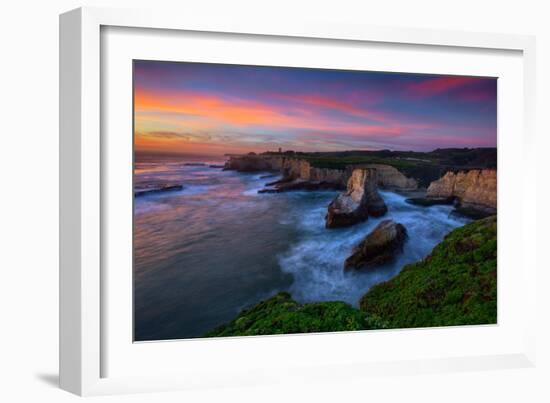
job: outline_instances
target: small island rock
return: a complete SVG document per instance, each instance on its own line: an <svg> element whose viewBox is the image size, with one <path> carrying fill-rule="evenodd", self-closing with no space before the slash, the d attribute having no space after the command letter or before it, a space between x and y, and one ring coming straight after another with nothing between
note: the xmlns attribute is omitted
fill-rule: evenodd
<svg viewBox="0 0 550 403"><path fill-rule="evenodd" d="M326 228L335 228L347 226L366 220L369 215L376 217L384 215L387 211L387 207L378 192L377 187L377 173L375 169L354 169L348 181L346 192L339 195L332 201L328 207L328 212L326 218Z"/></svg>
<svg viewBox="0 0 550 403"><path fill-rule="evenodd" d="M407 232L404 226L391 220L384 220L355 247L351 256L346 259L344 266L345 269L353 268L358 269L371 268L385 263L393 259L396 253L400 252L407 237Z"/></svg>

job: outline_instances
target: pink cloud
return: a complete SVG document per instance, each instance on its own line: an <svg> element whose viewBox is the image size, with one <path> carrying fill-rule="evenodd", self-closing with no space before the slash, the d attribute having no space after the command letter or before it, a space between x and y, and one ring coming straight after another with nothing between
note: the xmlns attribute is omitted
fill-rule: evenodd
<svg viewBox="0 0 550 403"><path fill-rule="evenodd" d="M479 78L470 77L448 76L443 76L435 78L430 78L420 82L409 84L406 89L411 96L418 98L423 98L437 95L474 83L478 82Z"/></svg>

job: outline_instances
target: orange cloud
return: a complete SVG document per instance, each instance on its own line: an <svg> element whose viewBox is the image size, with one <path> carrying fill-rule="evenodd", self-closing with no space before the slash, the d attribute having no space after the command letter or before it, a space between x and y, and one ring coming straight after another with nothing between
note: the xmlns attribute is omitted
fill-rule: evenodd
<svg viewBox="0 0 550 403"><path fill-rule="evenodd" d="M180 93L176 94L164 93L160 95L140 91L136 91L134 100L136 112L153 111L178 113L203 117L213 119L220 122L240 126L247 125L278 125L282 126L287 125L292 126L296 123L296 119L286 116L282 113L258 102L244 101L227 101L221 98L200 93Z"/></svg>

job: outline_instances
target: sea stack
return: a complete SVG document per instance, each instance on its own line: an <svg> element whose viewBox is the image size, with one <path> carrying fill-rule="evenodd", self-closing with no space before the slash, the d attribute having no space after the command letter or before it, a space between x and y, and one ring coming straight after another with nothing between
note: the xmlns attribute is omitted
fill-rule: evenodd
<svg viewBox="0 0 550 403"><path fill-rule="evenodd" d="M400 252L407 237L407 233L405 228L402 224L396 223L392 220L384 220L355 247L351 256L346 259L344 266L345 270L350 268L359 269L372 268L388 262L394 258L396 253Z"/></svg>
<svg viewBox="0 0 550 403"><path fill-rule="evenodd" d="M377 174L376 169L354 169L347 183L347 190L343 193L339 195L330 203L326 217L326 228L335 228L349 226L365 220L370 216L377 217L384 215L387 211L387 207L378 192L377 185Z"/></svg>

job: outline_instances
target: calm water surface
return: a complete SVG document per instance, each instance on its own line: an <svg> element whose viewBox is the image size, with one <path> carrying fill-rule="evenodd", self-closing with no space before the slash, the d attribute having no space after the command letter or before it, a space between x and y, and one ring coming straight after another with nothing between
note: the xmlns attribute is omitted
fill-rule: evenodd
<svg viewBox="0 0 550 403"><path fill-rule="evenodd" d="M464 224L467 220L450 215L451 206L418 207L405 203L405 197L391 192L380 192L390 210L386 216L344 229L325 230L324 221L327 206L337 193L331 191L258 194L257 190L278 177L266 177L269 173L244 174L205 166L189 166L181 162L149 162L136 164L135 188L161 184L183 184L184 190L147 195L135 199L134 238L134 273L135 341L200 337L206 332L232 319L243 309L284 289L300 302L340 300L357 306L359 298L373 285L395 276L404 265L421 259L451 230ZM371 272L343 272L343 262L355 245L382 220L390 218L405 225L410 235L403 252L394 262ZM207 161L220 165L224 161Z"/></svg>

